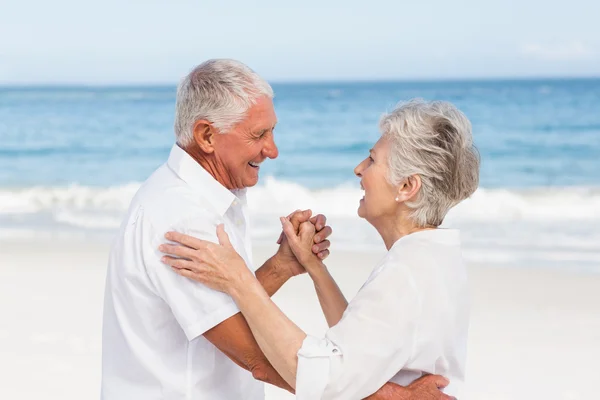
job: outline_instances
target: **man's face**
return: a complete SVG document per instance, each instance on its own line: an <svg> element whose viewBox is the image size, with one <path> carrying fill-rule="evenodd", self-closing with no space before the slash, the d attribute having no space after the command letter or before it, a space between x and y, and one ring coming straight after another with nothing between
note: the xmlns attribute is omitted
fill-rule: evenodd
<svg viewBox="0 0 600 400"><path fill-rule="evenodd" d="M278 149L274 142L273 131L277 121L272 99L265 96L259 99L256 104L249 109L246 118L231 129L228 133L216 135L214 143L215 156L218 168L218 175L226 182L220 182L230 189L240 189L256 185L258 181L260 165L266 158L275 159L278 155Z"/></svg>

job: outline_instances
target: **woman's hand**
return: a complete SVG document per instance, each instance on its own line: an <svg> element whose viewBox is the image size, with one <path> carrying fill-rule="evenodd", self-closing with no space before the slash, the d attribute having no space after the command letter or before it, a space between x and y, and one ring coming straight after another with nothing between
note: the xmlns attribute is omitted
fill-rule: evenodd
<svg viewBox="0 0 600 400"><path fill-rule="evenodd" d="M314 244L314 238L316 231L315 227L309 220L300 224L298 234L293 225L289 219L281 217L282 228L290 247L296 258L309 273L311 268L313 269L320 267L323 265L321 260L313 253L312 248Z"/></svg>
<svg viewBox="0 0 600 400"><path fill-rule="evenodd" d="M181 245L162 244L158 250L169 255L162 257L162 262L172 267L174 271L180 275L202 283L213 289L230 294L232 290L242 286L249 280L255 279L242 257L237 253L231 244L228 236L224 229L224 224L219 224L217 230L218 244L202 240L176 232L168 232L165 236L167 240L181 244Z"/></svg>

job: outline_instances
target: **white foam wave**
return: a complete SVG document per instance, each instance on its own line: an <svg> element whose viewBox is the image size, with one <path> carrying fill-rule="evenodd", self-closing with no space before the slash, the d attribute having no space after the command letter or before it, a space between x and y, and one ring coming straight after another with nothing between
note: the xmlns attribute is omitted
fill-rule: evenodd
<svg viewBox="0 0 600 400"><path fill-rule="evenodd" d="M575 221L600 219L600 188L547 188L518 190L482 188L450 212L447 221L458 221ZM22 189L0 189L0 216L14 216L28 214L50 214L59 222L88 227L110 228L119 226L119 218L126 211L133 196L139 187L139 182L110 187L93 187L74 185L66 187L34 187ZM296 183L266 178L262 184L249 190L248 197L251 213L259 216L274 215L285 215L294 209L309 208L333 217L355 217L359 199L364 195L357 185L343 185L329 189L311 190Z"/></svg>
<svg viewBox="0 0 600 400"><path fill-rule="evenodd" d="M35 187L23 189L0 189L0 214L28 214L46 212L59 212L68 210L79 211L104 211L121 212L126 210L133 196L140 186L137 182L125 185L110 187L92 187L73 185L66 187Z"/></svg>
<svg viewBox="0 0 600 400"><path fill-rule="evenodd" d="M580 264L597 270L600 256L600 188L541 188L536 190L481 189L450 212L444 226L461 228L466 258L475 261L481 261L532 265L558 263L563 265ZM131 183L124 185L104 188L73 185L66 187L35 187L23 189L0 189L0 237L17 237L29 234L58 230L58 234L63 234L64 230L80 232L115 232L140 184ZM253 238L258 241L275 241L281 228L277 217L288 214L295 209L309 209L327 215L333 229L337 248L381 248L381 240L373 228L355 215L358 203L363 194L356 183L320 190L312 190L295 183L266 178L261 184L248 192L249 207L253 220Z"/></svg>

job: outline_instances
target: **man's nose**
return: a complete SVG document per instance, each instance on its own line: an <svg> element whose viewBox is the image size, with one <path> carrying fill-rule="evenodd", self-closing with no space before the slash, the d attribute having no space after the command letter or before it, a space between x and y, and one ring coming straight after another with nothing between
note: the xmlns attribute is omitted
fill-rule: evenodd
<svg viewBox="0 0 600 400"><path fill-rule="evenodd" d="M274 141L272 134L266 143L263 149L263 153L265 157L267 157L271 159L273 159L277 158L279 153L278 148Z"/></svg>

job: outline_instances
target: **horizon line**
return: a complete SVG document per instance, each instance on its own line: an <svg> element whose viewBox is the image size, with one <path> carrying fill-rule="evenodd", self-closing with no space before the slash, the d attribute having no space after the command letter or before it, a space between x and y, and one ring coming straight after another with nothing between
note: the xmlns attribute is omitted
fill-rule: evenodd
<svg viewBox="0 0 600 400"><path fill-rule="evenodd" d="M350 84L373 83L417 83L486 82L551 81L600 80L600 75L573 76L563 75L551 75L547 76L508 76L486 77L441 77L437 78L433 77L425 78L367 78L345 79L265 79L271 84L279 85L324 84ZM0 81L0 88L57 87L104 87L108 88L113 87L170 87L177 86L178 82L164 82L159 81L153 82L97 82L95 83L87 82L4 82Z"/></svg>

